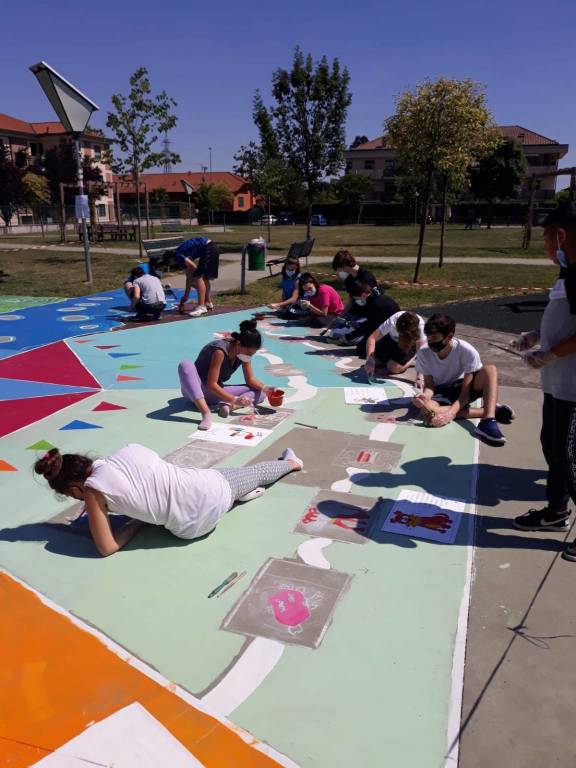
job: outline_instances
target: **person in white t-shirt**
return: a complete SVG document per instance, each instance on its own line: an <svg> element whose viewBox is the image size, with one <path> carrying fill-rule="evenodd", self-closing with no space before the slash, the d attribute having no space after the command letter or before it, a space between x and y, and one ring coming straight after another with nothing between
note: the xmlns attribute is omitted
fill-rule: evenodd
<svg viewBox="0 0 576 768"><path fill-rule="evenodd" d="M428 345L423 347L417 353L416 370L424 377L424 391L414 399L414 404L420 408L425 422L431 427L441 427L456 419L480 418L475 433L493 443L503 445L506 441L497 423L509 423L514 417L514 413L509 406L497 403L498 379L497 368L493 365L483 366L478 352L470 343L455 337L456 322L448 315L434 314L424 325ZM442 405L435 401L434 396L448 400L449 405ZM479 398L483 400L482 408L469 405Z"/></svg>
<svg viewBox="0 0 576 768"><path fill-rule="evenodd" d="M137 314L137 319L145 319L149 318L157 320L160 316L166 305L166 299L163 287L158 277L150 274L146 274L141 267L137 267L132 272L133 280L131 294L131 303Z"/></svg>
<svg viewBox="0 0 576 768"><path fill-rule="evenodd" d="M179 538L195 539L210 533L237 501L247 501L262 494L265 486L275 482L288 473L301 470L304 464L290 448L285 449L280 459L239 468L206 469L182 468L165 461L155 452L141 445L129 444L104 459L93 459L77 454L61 454L57 448L52 448L35 463L34 471L46 479L50 487L58 494L84 501L91 535L100 554L106 556L115 553L127 543L144 524L162 525ZM118 531L112 531L108 518L108 512L125 515L133 519Z"/></svg>
<svg viewBox="0 0 576 768"><path fill-rule="evenodd" d="M424 319L413 312L398 311L389 317L368 337L366 344L366 358L365 369L368 376L373 375L378 364L383 366L388 374L396 375L404 372L413 363L418 349L426 343L426 338L424 332Z"/></svg>

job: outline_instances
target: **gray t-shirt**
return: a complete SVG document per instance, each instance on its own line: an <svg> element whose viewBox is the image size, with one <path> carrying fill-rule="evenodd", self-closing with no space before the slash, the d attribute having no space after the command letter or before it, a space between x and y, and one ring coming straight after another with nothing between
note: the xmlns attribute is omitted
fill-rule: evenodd
<svg viewBox="0 0 576 768"><path fill-rule="evenodd" d="M220 339L212 342L202 348L195 362L196 368L202 382L206 383L213 353L217 350L222 350L224 353L224 359L221 366L218 384L221 385L230 379L233 374L241 365L241 362L237 357L232 364L229 358L228 353L230 342L224 339Z"/></svg>
<svg viewBox="0 0 576 768"><path fill-rule="evenodd" d="M166 303L165 294L161 282L157 277L150 275L144 275L134 280L134 285L136 285L140 288L141 296L141 300L146 304Z"/></svg>
<svg viewBox="0 0 576 768"><path fill-rule="evenodd" d="M571 315L567 298L557 298L549 301L541 321L540 334L540 343L542 350L548 351L561 342L576 335L576 315ZM541 385L544 392L562 400L576 402L576 353L555 360L541 369Z"/></svg>

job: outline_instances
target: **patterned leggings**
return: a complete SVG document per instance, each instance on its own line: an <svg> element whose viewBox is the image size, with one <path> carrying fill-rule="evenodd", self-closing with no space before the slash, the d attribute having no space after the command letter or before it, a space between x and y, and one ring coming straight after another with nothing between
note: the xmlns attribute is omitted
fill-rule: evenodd
<svg viewBox="0 0 576 768"><path fill-rule="evenodd" d="M224 468L216 470L223 476L230 486L232 493L233 501L236 501L257 488L257 487L269 485L275 482L285 475L293 471L292 466L285 460L263 462L239 468Z"/></svg>

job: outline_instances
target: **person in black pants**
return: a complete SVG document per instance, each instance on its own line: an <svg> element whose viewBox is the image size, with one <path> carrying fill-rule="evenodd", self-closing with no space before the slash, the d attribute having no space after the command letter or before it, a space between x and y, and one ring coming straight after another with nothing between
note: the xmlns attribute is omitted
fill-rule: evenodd
<svg viewBox="0 0 576 768"><path fill-rule="evenodd" d="M355 305L363 309L365 319L353 333L356 337L361 336L359 340L356 338L356 355L365 360L367 340L377 328L400 309L395 300L385 294L374 294L372 286L356 281L350 288L350 295Z"/></svg>
<svg viewBox="0 0 576 768"><path fill-rule="evenodd" d="M559 205L543 222L546 255L561 267L559 278L550 293L549 300L542 319L539 332L524 333L512 342L516 349L524 351L526 364L541 370L541 384L544 394L542 418L541 443L545 459L548 465L547 488L547 506L540 510L532 509L514 519L516 529L531 531L565 531L569 529L570 511L568 507L570 497L576 505L576 206L571 201ZM564 550L563 559L576 561L576 540Z"/></svg>

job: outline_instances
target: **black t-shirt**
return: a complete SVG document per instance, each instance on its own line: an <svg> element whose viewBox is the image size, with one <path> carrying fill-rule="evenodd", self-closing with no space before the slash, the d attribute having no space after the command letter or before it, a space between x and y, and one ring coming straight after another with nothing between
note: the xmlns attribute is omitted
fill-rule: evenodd
<svg viewBox="0 0 576 768"><path fill-rule="evenodd" d="M359 329L365 338L372 334L377 328L391 316L401 310L395 300L384 294L368 299L366 306L357 308L365 310L365 316L367 319L360 325Z"/></svg>
<svg viewBox="0 0 576 768"><path fill-rule="evenodd" d="M365 284L371 287L374 295L379 295L381 292L378 286L378 283L374 275L368 270L360 267L356 275L348 275L344 282L345 288L349 295L351 301L353 302L351 291L355 282ZM356 317L362 317L366 316L366 307L361 307L353 303L351 314Z"/></svg>

